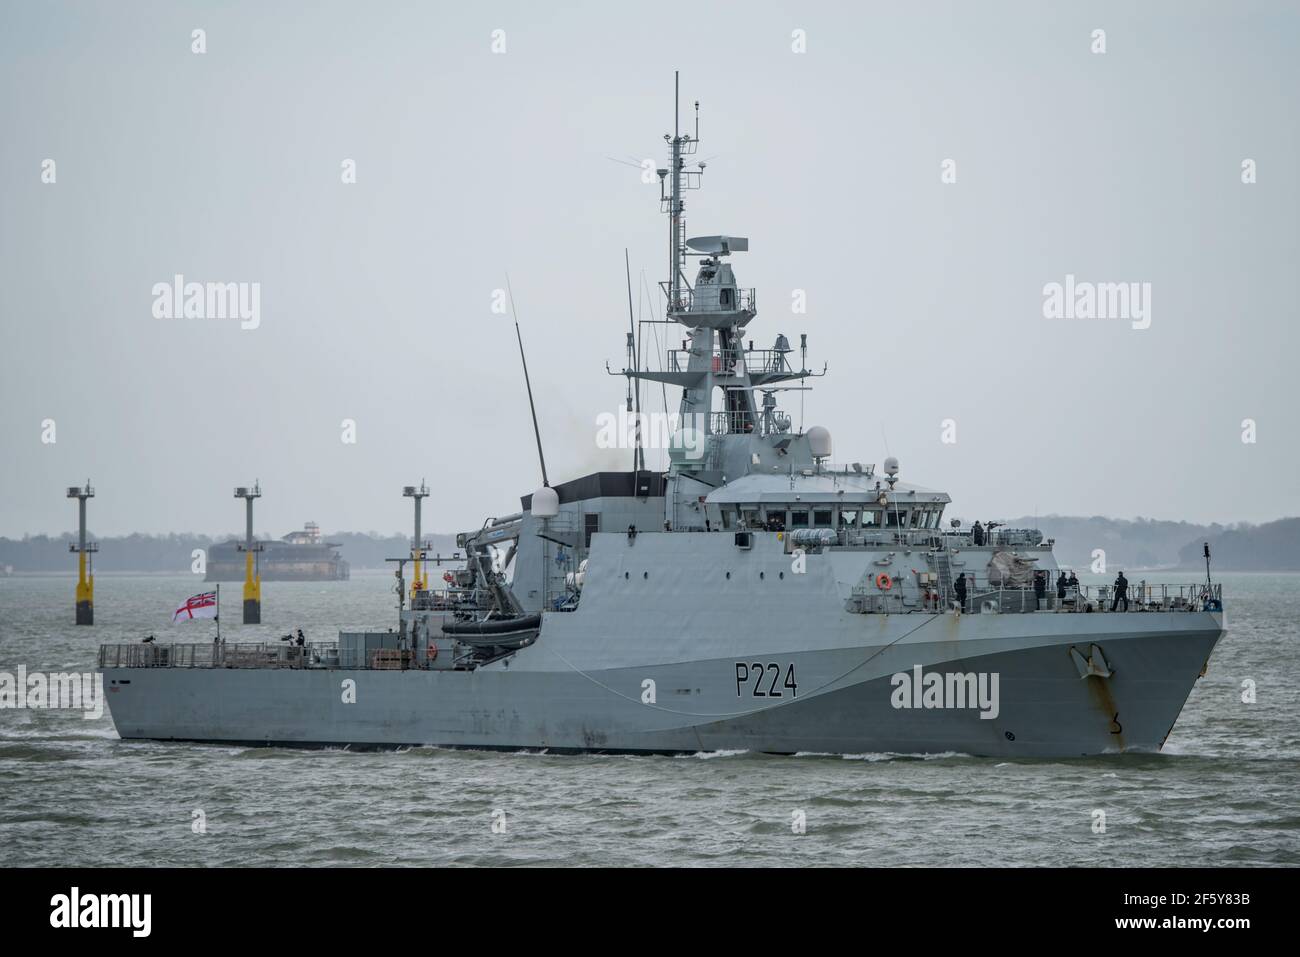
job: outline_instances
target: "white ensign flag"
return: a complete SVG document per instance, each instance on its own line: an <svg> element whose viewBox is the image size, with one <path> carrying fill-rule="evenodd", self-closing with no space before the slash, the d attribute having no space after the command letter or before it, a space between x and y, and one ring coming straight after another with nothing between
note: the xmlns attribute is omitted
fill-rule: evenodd
<svg viewBox="0 0 1300 957"><path fill-rule="evenodd" d="M185 621L196 619L215 619L217 615L217 599L216 592L212 591L191 597L175 611L172 618L172 622Z"/></svg>

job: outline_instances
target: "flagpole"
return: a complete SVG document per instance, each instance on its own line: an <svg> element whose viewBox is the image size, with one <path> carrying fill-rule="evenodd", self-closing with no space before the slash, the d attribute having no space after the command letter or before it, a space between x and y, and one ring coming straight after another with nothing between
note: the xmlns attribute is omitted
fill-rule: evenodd
<svg viewBox="0 0 1300 957"><path fill-rule="evenodd" d="M215 618L217 625L217 641L220 642L220 585L219 581L216 585L216 614Z"/></svg>

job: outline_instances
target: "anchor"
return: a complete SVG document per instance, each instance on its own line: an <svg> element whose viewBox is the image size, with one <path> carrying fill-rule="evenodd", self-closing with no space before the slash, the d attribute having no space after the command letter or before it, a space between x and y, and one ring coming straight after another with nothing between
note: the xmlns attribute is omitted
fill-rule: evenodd
<svg viewBox="0 0 1300 957"><path fill-rule="evenodd" d="M1076 647L1071 646L1069 650L1072 659L1081 678L1086 678L1092 676L1107 678L1112 676L1113 672L1105 658L1101 648L1096 644L1090 644L1089 653L1086 660Z"/></svg>

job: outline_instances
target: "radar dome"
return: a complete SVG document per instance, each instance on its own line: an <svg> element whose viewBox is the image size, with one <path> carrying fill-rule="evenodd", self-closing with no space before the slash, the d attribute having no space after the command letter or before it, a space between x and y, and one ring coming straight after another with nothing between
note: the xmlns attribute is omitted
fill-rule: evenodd
<svg viewBox="0 0 1300 957"><path fill-rule="evenodd" d="M559 514L559 496L551 487L542 487L533 493L531 504L531 512L534 517L541 518L552 518Z"/></svg>
<svg viewBox="0 0 1300 957"><path fill-rule="evenodd" d="M892 456L885 459L884 465L884 469L887 475L896 476L899 471L899 463L897 458Z"/></svg>
<svg viewBox="0 0 1300 957"><path fill-rule="evenodd" d="M828 457L832 451L832 443L830 431L820 426L814 426L808 430L807 435L812 456L816 459Z"/></svg>

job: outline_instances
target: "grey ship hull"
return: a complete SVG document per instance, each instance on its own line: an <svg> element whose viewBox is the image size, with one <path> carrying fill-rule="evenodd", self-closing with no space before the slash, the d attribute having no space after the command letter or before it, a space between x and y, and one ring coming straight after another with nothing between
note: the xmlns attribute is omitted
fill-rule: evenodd
<svg viewBox="0 0 1300 957"><path fill-rule="evenodd" d="M859 644L808 649L808 634L796 641L750 636L743 652L711 647L707 656L692 658L685 648L718 641L662 632L654 648L660 653L632 666L606 667L595 654L576 661L540 642L509 659L471 671L282 670L109 668L104 671L111 713L121 737L308 746L393 747L407 745L571 751L672 752L739 750L779 753L955 752L1001 756L1065 756L1160 748L1223 631L1220 612L1127 615L875 615ZM911 672L919 664L925 671L998 673L997 717L984 718L976 708L896 708L892 674ZM778 680L762 686L783 696L754 697L752 683L738 683L736 664L795 666L798 687L793 693ZM1112 676L1082 678L1069 651L1102 646ZM356 703L344 703L341 690L348 679L356 683ZM643 703L645 680L655 681L655 702ZM1072 634L1048 633L1068 621Z"/></svg>

